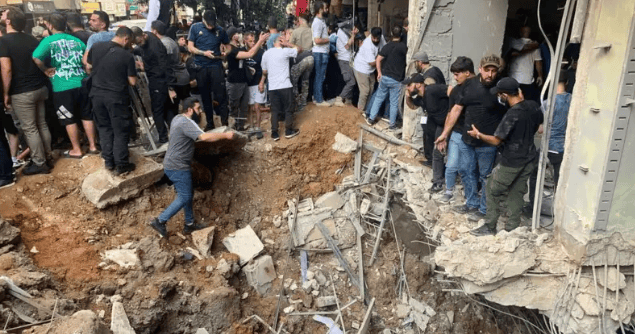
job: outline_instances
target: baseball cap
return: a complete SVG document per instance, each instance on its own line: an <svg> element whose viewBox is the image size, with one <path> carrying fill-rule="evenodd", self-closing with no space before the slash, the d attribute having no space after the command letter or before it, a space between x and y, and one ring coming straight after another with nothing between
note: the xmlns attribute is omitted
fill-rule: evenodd
<svg viewBox="0 0 635 334"><path fill-rule="evenodd" d="M519 89L519 84L515 79L510 77L508 77L501 79L496 85L496 86L491 89L490 92L495 95L499 93L503 93L516 95L518 93Z"/></svg>
<svg viewBox="0 0 635 334"><path fill-rule="evenodd" d="M502 62L501 58L495 55L490 55L482 58L480 62L480 68L484 68L488 66L495 66L496 68L500 68L502 64Z"/></svg>
<svg viewBox="0 0 635 334"><path fill-rule="evenodd" d="M228 27L227 32L228 38L230 39L237 33L242 33L242 28L238 27L238 28L233 26L229 28Z"/></svg>
<svg viewBox="0 0 635 334"><path fill-rule="evenodd" d="M403 85L409 85L413 83L423 83L425 79L421 74L417 73L414 74L407 78L403 81L402 82Z"/></svg>
<svg viewBox="0 0 635 334"><path fill-rule="evenodd" d="M211 10L206 10L203 15L203 20L209 25L213 27L216 26L217 18L215 11Z"/></svg>
<svg viewBox="0 0 635 334"><path fill-rule="evenodd" d="M426 52L421 51L416 53L415 53L412 58L413 61L420 61L424 63L429 63L429 58Z"/></svg>

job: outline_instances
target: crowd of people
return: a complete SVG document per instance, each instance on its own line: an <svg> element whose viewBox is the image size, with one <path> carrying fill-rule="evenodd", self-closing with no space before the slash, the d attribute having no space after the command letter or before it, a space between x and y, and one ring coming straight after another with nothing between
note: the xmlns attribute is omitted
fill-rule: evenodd
<svg viewBox="0 0 635 334"><path fill-rule="evenodd" d="M453 197L458 175L464 186L466 203L453 209L476 221L484 219L487 223L472 233L480 235L493 233L500 211L498 204L506 198L509 214L508 230L519 225L529 178L534 185L537 157L534 136L543 122L538 90L543 83L543 66L538 44L530 40L527 28L521 29L519 38L511 43L507 67L501 57L491 55L481 59L476 74L473 60L459 56L450 67L456 86L448 85L442 71L433 65L425 52L417 52L411 57L416 73L407 77L407 21L390 29L387 43L381 28L373 27L365 31L351 20L335 23L329 19L329 5L318 0L313 7L314 17L299 16L292 27L280 30L274 17L270 19L266 32L244 31L239 27L221 27L213 10L207 10L189 26L180 23L178 32L161 20L149 22L145 31L138 27L111 29L108 14L96 10L89 18L90 31L85 31L80 15L53 13L44 21L45 29L41 41L25 32L26 18L24 13L13 7L3 11L0 30L0 65L2 80L4 113L0 120L7 136L0 136L0 187L14 184L16 171L28 155L31 161L22 169L22 175L46 174L54 167L52 147L66 141L67 149L60 156L71 159L100 154L107 169L117 176L132 171L136 168L130 160L128 146L136 131L131 110L131 90L144 72L147 79L152 114L160 145L166 145L165 173L175 185L177 199L164 213L151 221L152 227L165 237L165 222L183 207L186 213L186 233L195 230L192 208L192 187L190 167L196 140L232 139L232 135L209 135L204 132L215 127L214 116L218 116L221 124L245 132L259 139L264 137L261 127L263 106L270 105L271 137L276 142L282 134L278 124L284 121L284 135L288 140L300 134L293 117L312 100L318 107L357 106L371 126L386 117L390 130L400 127L402 103L423 110L425 164L433 169L432 192L445 191L440 201L449 203ZM566 92L567 77L560 79L548 158L556 168L555 182L562 158L570 94Z"/></svg>

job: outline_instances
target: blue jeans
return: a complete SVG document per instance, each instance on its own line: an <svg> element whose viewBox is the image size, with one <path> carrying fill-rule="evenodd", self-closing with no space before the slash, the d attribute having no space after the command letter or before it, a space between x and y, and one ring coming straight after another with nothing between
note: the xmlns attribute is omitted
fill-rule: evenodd
<svg viewBox="0 0 635 334"><path fill-rule="evenodd" d="M464 144L461 154L461 161L465 161L466 176L467 182L464 182L467 201L467 206L473 208L478 207L480 212L484 214L487 214L486 195L485 191L487 178L492 171L496 156L497 148L492 146L473 147L469 145ZM478 198L478 191L477 182L481 182L482 191L480 201Z"/></svg>
<svg viewBox="0 0 635 334"><path fill-rule="evenodd" d="M373 102L372 107L370 114L370 119L373 120L377 118L380 110L381 105L389 93L390 101L390 126L395 126L397 121L398 113L398 103L401 87L401 83L391 78L386 76L382 76L375 98Z"/></svg>
<svg viewBox="0 0 635 334"><path fill-rule="evenodd" d="M323 103L323 86L326 74L329 56L329 53L313 53L314 60L315 76L314 85L313 98L314 102L319 103Z"/></svg>
<svg viewBox="0 0 635 334"><path fill-rule="evenodd" d="M165 174L173 183L178 196L175 199L158 217L159 221L166 222L175 215L183 208L185 213L185 223L189 225L194 223L193 202L193 193L192 174L190 170L165 170Z"/></svg>
<svg viewBox="0 0 635 334"><path fill-rule="evenodd" d="M462 136L459 132L452 131L449 142L448 146L447 155L447 160L445 174L445 178L446 188L448 192L453 191L456 184L456 178L457 174L461 174L462 179L466 179L466 172L460 167L465 165L465 162L461 160L461 156L460 152L463 145L467 145L462 141Z"/></svg>

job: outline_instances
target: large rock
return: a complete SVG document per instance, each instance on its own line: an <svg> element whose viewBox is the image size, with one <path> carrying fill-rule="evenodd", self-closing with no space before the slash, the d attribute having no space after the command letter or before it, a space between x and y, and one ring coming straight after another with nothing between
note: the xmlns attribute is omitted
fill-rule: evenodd
<svg viewBox="0 0 635 334"><path fill-rule="evenodd" d="M159 239L148 236L140 240L136 247L140 252L142 267L147 270L153 268L161 272L167 272L174 266L175 260L174 255L160 247Z"/></svg>
<svg viewBox="0 0 635 334"><path fill-rule="evenodd" d="M4 220L0 220L0 248L8 244L17 244L20 239L20 229L11 225L11 224Z"/></svg>
<svg viewBox="0 0 635 334"><path fill-rule="evenodd" d="M235 133L233 140L227 140L225 139L213 142L207 142L197 141L195 145L195 156L207 156L212 155L225 154L239 151L246 145L249 139L245 134ZM207 132L210 133L223 133L232 131L229 127L223 126Z"/></svg>
<svg viewBox="0 0 635 334"><path fill-rule="evenodd" d="M111 322L111 329L114 334L135 334L134 330L130 324L122 303L120 302L114 302L112 307Z"/></svg>
<svg viewBox="0 0 635 334"><path fill-rule="evenodd" d="M335 142L332 146L332 149L336 151L341 153L348 154L353 152L357 150L357 142L339 132L338 131L335 137Z"/></svg>
<svg viewBox="0 0 635 334"><path fill-rule="evenodd" d="M52 324L46 324L32 328L24 333L37 334L67 334L71 333L76 334L108 334L111 332L101 322L98 316L90 310L81 310L69 317L61 317L60 319L58 315Z"/></svg>
<svg viewBox="0 0 635 334"><path fill-rule="evenodd" d="M192 232L191 237L192 235L192 240L197 249L203 257L208 258L211 256L210 251L214 238L215 226L211 226L198 231Z"/></svg>
<svg viewBox="0 0 635 334"><path fill-rule="evenodd" d="M276 277L275 267L271 256L265 255L251 262L243 268L245 274L248 282L259 294L263 295L267 293L272 286L272 282Z"/></svg>
<svg viewBox="0 0 635 334"><path fill-rule="evenodd" d="M132 268L137 266L141 263L135 249L113 249L111 250L106 250L103 255L103 260L111 261L123 268Z"/></svg>
<svg viewBox="0 0 635 334"><path fill-rule="evenodd" d="M244 265L264 250L264 246L250 225L248 225L244 228L238 230L231 234L222 241L224 245L230 253L233 253L238 255L240 259L239 261L241 266Z"/></svg>
<svg viewBox="0 0 635 334"><path fill-rule="evenodd" d="M162 178L164 174L163 167L161 164L155 162L151 159L132 154L131 159L137 165L134 171L123 177L117 177L107 170L103 168L87 176L82 183L82 192L85 197L98 208L102 209L110 205L136 197L145 189L149 187Z"/></svg>

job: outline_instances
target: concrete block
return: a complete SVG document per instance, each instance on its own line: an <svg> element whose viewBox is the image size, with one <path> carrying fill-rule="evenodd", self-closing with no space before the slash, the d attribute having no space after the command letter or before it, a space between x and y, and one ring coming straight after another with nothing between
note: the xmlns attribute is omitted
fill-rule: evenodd
<svg viewBox="0 0 635 334"><path fill-rule="evenodd" d="M247 282L260 294L263 295L267 293L271 287L273 281L276 277L275 267L271 256L265 255L251 262L244 267L243 270L247 278Z"/></svg>
<svg viewBox="0 0 635 334"><path fill-rule="evenodd" d="M332 146L332 149L340 153L349 154L357 150L357 142L354 140L346 136L339 132L338 131L335 137L335 142Z"/></svg>
<svg viewBox="0 0 635 334"><path fill-rule="evenodd" d="M120 302L113 303L111 319L111 329L114 334L135 334L134 330L130 324L127 316L125 312L123 304Z"/></svg>
<svg viewBox="0 0 635 334"><path fill-rule="evenodd" d="M401 319L406 318L410 312L411 308L409 305L399 304L398 306L397 304L396 313L397 317Z"/></svg>
<svg viewBox="0 0 635 334"><path fill-rule="evenodd" d="M227 248L229 252L239 255L239 262L241 266L246 264L264 250L264 246L252 228L249 225L244 228L238 230L231 234L223 240L223 245Z"/></svg>
<svg viewBox="0 0 635 334"><path fill-rule="evenodd" d="M164 175L163 166L155 162L151 159L132 154L131 159L137 165L134 171L123 177L114 176L113 174L104 168L87 176L82 183L82 194L99 209L103 209L109 205L117 203L139 196L142 191L161 179Z"/></svg>
<svg viewBox="0 0 635 334"><path fill-rule="evenodd" d="M102 256L104 260L111 261L123 268L130 268L138 266L140 264L140 260L135 249L114 249L112 250L106 250Z"/></svg>
<svg viewBox="0 0 635 334"><path fill-rule="evenodd" d="M198 231L192 232L191 237L192 235L192 240L197 249L203 257L208 258L210 257L210 251L214 238L215 226L211 226Z"/></svg>
<svg viewBox="0 0 635 334"><path fill-rule="evenodd" d="M195 156L203 156L225 154L239 151L248 143L249 139L245 134L235 133L233 140L227 140L225 139L214 142L207 142L197 141L195 145ZM223 126L207 132L210 133L223 133L232 131L229 127Z"/></svg>
<svg viewBox="0 0 635 334"><path fill-rule="evenodd" d="M322 308L332 306L337 304L335 296L324 296L316 298L316 305L318 308Z"/></svg>
<svg viewBox="0 0 635 334"><path fill-rule="evenodd" d="M195 334L209 334L209 333L206 329L202 328L199 328L196 332Z"/></svg>
<svg viewBox="0 0 635 334"><path fill-rule="evenodd" d="M345 203L345 199L341 195L336 192L330 192L323 195L314 203L317 208L331 208L336 210L341 208Z"/></svg>

